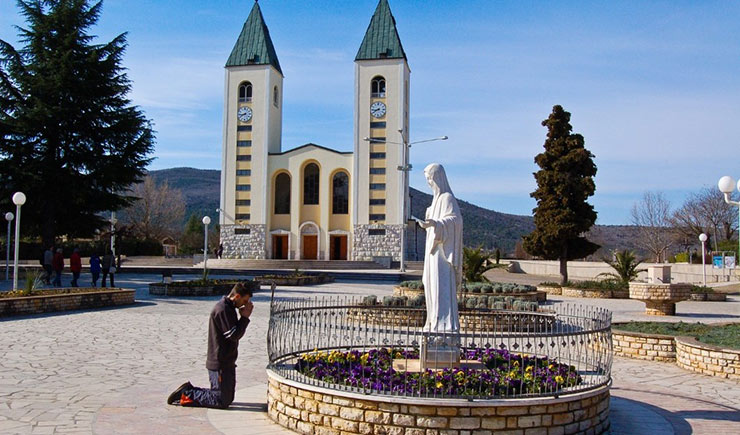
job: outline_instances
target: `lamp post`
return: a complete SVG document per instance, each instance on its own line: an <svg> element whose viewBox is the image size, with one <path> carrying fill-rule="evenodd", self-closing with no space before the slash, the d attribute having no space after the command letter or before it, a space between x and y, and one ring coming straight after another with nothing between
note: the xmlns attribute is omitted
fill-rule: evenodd
<svg viewBox="0 0 740 435"><path fill-rule="evenodd" d="M11 222L14 218L13 212L8 212L5 214L5 218L8 222L7 227L6 251L6 269L5 280L8 281L9 279L9 260L10 254L11 232Z"/></svg>
<svg viewBox="0 0 740 435"><path fill-rule="evenodd" d="M699 236L699 239L702 245L702 259L703 281L703 286L706 287L706 273L705 254L706 250L705 249L705 242L706 242L708 238L706 234L702 232Z"/></svg>
<svg viewBox="0 0 740 435"><path fill-rule="evenodd" d="M383 140L379 140L367 137L362 140L369 142L375 142L395 144L403 146L402 164L397 167L398 170L403 172L402 183L403 183L402 214L400 258L400 272L405 272L405 240L406 226L408 221L409 171L413 168L409 161L410 157L410 147L415 144L427 142L447 140L449 136L444 136L428 139L410 142L402 129L398 129L402 142L396 142Z"/></svg>
<svg viewBox="0 0 740 435"><path fill-rule="evenodd" d="M207 270L208 248L208 226L211 222L211 220L209 216L204 216L202 220L202 222L204 225L205 236L204 239L204 280L205 278L206 270Z"/></svg>
<svg viewBox="0 0 740 435"><path fill-rule="evenodd" d="M110 242L111 246L111 250L113 257L115 263L116 254L115 243L116 238L115 231L115 226L117 222L116 215L115 211L112 211L110 220L111 226L111 240Z"/></svg>
<svg viewBox="0 0 740 435"><path fill-rule="evenodd" d="M724 199L727 204L732 205L738 206L738 229L739 235L738 240L739 248L738 255L740 255L740 202L731 200L730 195L736 187L740 192L740 179L735 186L735 181L732 177L728 176L724 176L719 179L718 185L719 189L724 195ZM738 258L736 256L736 263Z"/></svg>
<svg viewBox="0 0 740 435"><path fill-rule="evenodd" d="M18 273L19 251L20 228L21 214L21 207L26 201L26 197L24 193L20 192L16 192L12 197L12 200L16 207L15 241L14 265L13 282L13 290L16 291L18 287L17 285L18 281Z"/></svg>

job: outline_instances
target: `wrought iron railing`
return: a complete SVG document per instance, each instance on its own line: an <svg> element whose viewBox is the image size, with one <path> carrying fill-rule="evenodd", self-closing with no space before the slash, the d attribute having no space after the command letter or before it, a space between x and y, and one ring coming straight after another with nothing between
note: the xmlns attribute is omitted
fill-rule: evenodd
<svg viewBox="0 0 740 435"><path fill-rule="evenodd" d="M288 379L307 384L356 393L421 397L484 399L507 397L551 396L598 388L610 383L612 359L611 312L601 308L562 304L544 306L539 312L499 311L461 311L461 330L459 334L423 332L421 327L426 310L402 307L362 306L360 297L326 297L307 299L272 299L267 342L269 361L268 369ZM463 368L423 371L418 369L418 350L422 342L432 343L440 336L455 337L462 347ZM381 349L393 359L396 370L368 368L373 362L362 361L362 356ZM344 362L342 370L325 374L309 371L307 363L321 358ZM443 377L457 375L457 384Z"/></svg>

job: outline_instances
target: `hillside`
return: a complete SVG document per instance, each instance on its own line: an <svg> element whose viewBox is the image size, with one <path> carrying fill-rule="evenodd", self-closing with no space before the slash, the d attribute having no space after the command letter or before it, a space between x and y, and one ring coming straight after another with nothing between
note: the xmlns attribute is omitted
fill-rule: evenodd
<svg viewBox="0 0 740 435"><path fill-rule="evenodd" d="M512 253L517 240L534 229L533 218L529 216L507 214L483 208L460 199L459 203L464 221L464 243L468 246L482 245L487 248L500 247L505 253ZM189 168L173 168L149 172L156 182L168 181L170 187L181 190L186 202L186 217L191 214L216 216L216 210L219 206L220 188L220 171ZM589 235L595 243L603 244L603 253L615 249L634 248L635 228L630 226L602 226L596 225ZM424 192L411 188L410 193L412 201L412 216L423 218L426 209L431 203L432 196ZM419 235L419 244L423 238Z"/></svg>

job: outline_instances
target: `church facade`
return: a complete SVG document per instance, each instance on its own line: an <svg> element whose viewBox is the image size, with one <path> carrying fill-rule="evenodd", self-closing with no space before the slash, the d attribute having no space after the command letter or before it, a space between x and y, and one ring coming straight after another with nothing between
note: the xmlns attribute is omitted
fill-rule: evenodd
<svg viewBox="0 0 740 435"><path fill-rule="evenodd" d="M259 4L255 2L226 64L220 208L220 232L224 258L331 260L368 260L378 256L400 259L402 226L406 223L404 201L409 201L405 180L404 143L409 139L409 68L387 0L380 0L355 58L354 109L354 152L341 152L310 143L285 151L282 147L283 73Z"/></svg>

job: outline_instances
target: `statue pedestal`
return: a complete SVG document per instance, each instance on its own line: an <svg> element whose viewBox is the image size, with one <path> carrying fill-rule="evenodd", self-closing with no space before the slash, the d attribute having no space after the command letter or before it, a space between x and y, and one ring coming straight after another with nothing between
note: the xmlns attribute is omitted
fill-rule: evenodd
<svg viewBox="0 0 740 435"><path fill-rule="evenodd" d="M451 368L460 366L460 357L461 349L460 340L457 335L438 335L430 334L422 340L420 352L420 365L422 370L433 369Z"/></svg>

